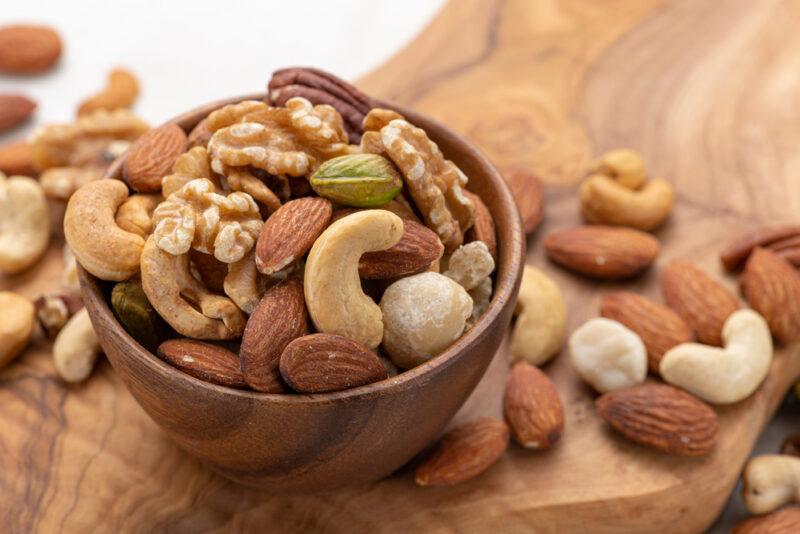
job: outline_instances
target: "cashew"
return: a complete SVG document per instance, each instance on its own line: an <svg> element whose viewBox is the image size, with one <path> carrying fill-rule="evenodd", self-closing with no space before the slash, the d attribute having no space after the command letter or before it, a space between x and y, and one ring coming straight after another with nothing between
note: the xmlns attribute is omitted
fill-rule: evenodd
<svg viewBox="0 0 800 534"><path fill-rule="evenodd" d="M309 313L318 331L342 335L373 349L379 345L383 337L383 322L381 308L362 291L358 270L359 257L366 252L384 250L394 245L401 239L403 232L403 221L396 215L384 210L365 210L348 215L330 225L318 238L309 252L305 270L304 292Z"/></svg>
<svg viewBox="0 0 800 534"><path fill-rule="evenodd" d="M164 198L159 194L134 194L127 199L118 209L116 213L115 220L118 226L122 229L128 232L133 233L145 238L151 234L153 229L152 222L153 211Z"/></svg>
<svg viewBox="0 0 800 534"><path fill-rule="evenodd" d="M582 215L589 223L626 226L644 230L652 230L661 224L672 210L675 195L672 186L664 180L658 179L651 180L641 190L634 190L626 187L608 176L599 174L588 177L580 187L580 198Z"/></svg>
<svg viewBox="0 0 800 534"><path fill-rule="evenodd" d="M516 308L518 316L512 335L510 349L512 361L524 360L533 365L542 365L559 353L564 342L566 328L567 308L559 287L539 269L525 265Z"/></svg>
<svg viewBox="0 0 800 534"><path fill-rule="evenodd" d="M190 269L189 253L176 256L163 251L156 245L154 237L150 236L145 244L141 257L141 276L143 288L149 300L160 316L180 334L197 339L210 340L232 339L242 335L246 321L245 317L239 309L229 298L212 293L192 276Z"/></svg>
<svg viewBox="0 0 800 534"><path fill-rule="evenodd" d="M49 243L50 233L49 212L44 193L39 183L30 178L18 176L8 178L0 172L0 272L14 274L22 271L33 265L44 253Z"/></svg>
<svg viewBox="0 0 800 534"><path fill-rule="evenodd" d="M142 236L124 230L116 224L115 217L117 210L128 198L128 188L122 181L105 179L86 184L73 194L68 204L64 220L64 229L66 240L78 261L88 272L101 279L112 281L123 281L135 275L139 269L139 261L144 243Z"/></svg>
<svg viewBox="0 0 800 534"><path fill-rule="evenodd" d="M260 301L267 289L270 279L258 272L254 258L255 250L253 249L237 262L228 264L228 273L224 280L224 292L238 307L248 315L251 315Z"/></svg>
<svg viewBox="0 0 800 534"><path fill-rule="evenodd" d="M757 514L767 513L787 504L800 504L800 457L785 455L763 455L752 458L748 461L743 474L743 499L746 507L750 513Z"/></svg>
<svg viewBox="0 0 800 534"><path fill-rule="evenodd" d="M569 345L573 366L581 377L601 393L632 386L644 381L647 373L647 359L645 346L639 336L619 322L604 318L593 318L574 331L569 340Z"/></svg>
<svg viewBox="0 0 800 534"><path fill-rule="evenodd" d="M660 374L665 381L680 387L709 402L723 404L738 402L752 394L766 377L771 363L773 352L772 338L766 321L754 310L744 309L732 314L725 322L722 332L723 348L714 347L696 343L683 343L666 352L659 365Z"/></svg>
<svg viewBox="0 0 800 534"><path fill-rule="evenodd" d="M12 292L0 291L0 368L4 367L10 363L22 352L29 342L35 323L35 312L33 304L27 299Z"/></svg>
<svg viewBox="0 0 800 534"><path fill-rule="evenodd" d="M89 317L88 311L84 308L73 316L66 324L55 339L53 347L53 354L56 371L62 379L68 382L80 382L88 378L95 364L100 348L99 342Z"/></svg>
<svg viewBox="0 0 800 534"><path fill-rule="evenodd" d="M621 186L633 190L638 189L645 183L646 177L645 165L643 159L636 151L629 149L616 149L607 152L596 161L591 172L593 174L602 174L610 177L617 181Z"/></svg>

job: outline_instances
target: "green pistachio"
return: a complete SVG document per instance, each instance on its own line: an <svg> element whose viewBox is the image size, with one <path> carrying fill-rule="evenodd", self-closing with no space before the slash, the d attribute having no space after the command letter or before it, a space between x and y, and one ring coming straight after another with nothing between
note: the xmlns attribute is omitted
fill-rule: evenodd
<svg viewBox="0 0 800 534"><path fill-rule="evenodd" d="M167 327L146 297L140 281L136 280L131 280L117 283L112 290L111 299L112 310L117 318L122 324L130 335L145 347L152 351L160 344L167 331Z"/></svg>
<svg viewBox="0 0 800 534"><path fill-rule="evenodd" d="M368 208L385 204L396 196L402 187L402 177L392 162L378 154L355 154L342 156L324 162L310 178L311 187L321 196L343 205Z"/></svg>

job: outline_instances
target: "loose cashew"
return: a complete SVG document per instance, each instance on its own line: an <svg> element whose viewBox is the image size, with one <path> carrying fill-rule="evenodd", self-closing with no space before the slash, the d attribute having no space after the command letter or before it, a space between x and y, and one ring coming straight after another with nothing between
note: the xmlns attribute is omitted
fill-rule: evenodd
<svg viewBox="0 0 800 534"><path fill-rule="evenodd" d="M10 363L22 352L29 342L35 323L35 312L33 304L27 299L12 292L0 291L0 368L4 367Z"/></svg>
<svg viewBox="0 0 800 534"><path fill-rule="evenodd" d="M644 381L647 373L647 359L645 346L637 334L620 323L606 318L593 318L574 331L569 340L569 345L573 366L580 376L601 393L632 386Z"/></svg>
<svg viewBox="0 0 800 534"><path fill-rule="evenodd" d="M248 315L251 315L260 301L267 289L270 279L258 272L255 261L255 248L237 262L228 264L228 273L224 280L224 292L238 307Z"/></svg>
<svg viewBox="0 0 800 534"><path fill-rule="evenodd" d="M616 149L604 153L595 163L591 172L593 174L602 174L610 177L617 181L621 186L633 190L638 189L645 183L646 177L645 165L643 159L636 151L629 149Z"/></svg>
<svg viewBox="0 0 800 534"><path fill-rule="evenodd" d="M525 265L516 310L518 317L512 334L510 350L512 361L524 360L533 365L542 365L559 353L564 342L566 328L567 308L562 294L556 283L537 268Z"/></svg>
<svg viewBox="0 0 800 534"><path fill-rule="evenodd" d="M192 276L190 269L189 253L176 256L160 250L151 235L147 241L141 256L141 275L143 288L150 302L162 318L166 321L180 334L197 339L210 340L232 339L241 336L246 322L245 317L236 305L229 298L212 293Z"/></svg>
<svg viewBox="0 0 800 534"><path fill-rule="evenodd" d="M80 382L88 378L95 364L100 348L99 342L89 317L88 311L84 308L70 319L59 333L54 342L53 349L54 364L57 372L62 379L68 382Z"/></svg>
<svg viewBox="0 0 800 534"><path fill-rule="evenodd" d="M127 199L118 209L116 213L115 220L118 226L125 231L139 235L143 238L147 238L152 232L153 227L152 222L152 215L154 210L164 198L159 194L134 194Z"/></svg>
<svg viewBox="0 0 800 534"><path fill-rule="evenodd" d="M738 402L753 393L765 378L769 369L773 353L772 338L766 322L759 314L752 310L744 309L732 314L725 322L722 333L724 348L713 347L697 343L683 343L666 352L659 365L660 374L665 381L680 387L709 402L723 404Z"/></svg>
<svg viewBox="0 0 800 534"><path fill-rule="evenodd" d="M49 243L50 233L49 213L44 193L40 185L34 179L18 176L8 178L0 172L0 272L9 273L18 273L33 265L45 251Z"/></svg>
<svg viewBox="0 0 800 534"><path fill-rule="evenodd" d="M309 252L305 270L304 292L309 313L319 332L339 334L352 339L372 349L379 345L383 337L383 322L380 307L362 291L358 270L359 257L366 252L384 250L394 245L401 239L403 232L403 222L398 216L384 210L365 210L348 215L330 225L318 238Z"/></svg>
<svg viewBox="0 0 800 534"><path fill-rule="evenodd" d="M81 265L89 272L100 279L112 281L124 281L139 272L139 261L144 243L142 236L124 230L116 224L115 217L117 210L128 198L128 188L123 182L116 180L100 180L83 185L70 199L64 218L64 231L67 242Z"/></svg>
<svg viewBox="0 0 800 534"><path fill-rule="evenodd" d="M627 226L647 231L656 228L664 221L671 211L674 203L674 190L669 183L661 179L650 180L641 190L629 189L609 176L597 174L589 177L581 184L580 191L581 212L584 218L588 223Z"/></svg>
<svg viewBox="0 0 800 534"><path fill-rule="evenodd" d="M788 455L763 455L755 457L748 461L743 474L743 499L746 507L750 513L757 514L767 513L787 504L800 504L800 458Z"/></svg>

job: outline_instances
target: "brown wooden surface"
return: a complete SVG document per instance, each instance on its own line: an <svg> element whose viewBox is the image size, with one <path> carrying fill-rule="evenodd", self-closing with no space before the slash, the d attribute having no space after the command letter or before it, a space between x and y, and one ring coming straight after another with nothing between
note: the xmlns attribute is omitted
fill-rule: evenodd
<svg viewBox="0 0 800 534"><path fill-rule="evenodd" d="M721 243L741 230L772 221L797 220L800 200L800 34L796 28L800 7L796 2L709 1L637 2L579 0L495 2L476 0L450 3L414 43L364 80L363 87L376 95L414 107L444 121L470 137L501 167L520 165L535 169L549 183L546 225L529 240L530 260L552 272L569 296L571 328L595 314L601 294L620 285L593 285L546 264L537 243L547 230L579 222L574 187L586 163L599 150L626 145L643 151L654 174L670 179L679 188L679 204L669 224L657 234L666 247L653 272L625 287L656 295L657 269L672 257L690 258L721 277L715 255ZM242 489L203 469L164 437L125 390L106 363L83 387L64 387L55 378L44 343L0 375L0 531L87 531L285 531L362 532L419 530L461 532L499 531L688 532L705 529L725 502L747 453L792 379L800 375L800 351L780 351L766 383L752 398L721 411L721 441L715 453L704 459L675 459L631 445L609 433L593 414L590 392L578 382L563 354L548 369L568 406L564 441L553 451L537 455L514 447L486 476L450 489L419 489L406 471L374 485L303 498ZM458 418L498 413L506 365L502 350ZM59 275L57 250L48 262L20 278L0 280L0 288L20 286L30 296L55 283Z"/></svg>

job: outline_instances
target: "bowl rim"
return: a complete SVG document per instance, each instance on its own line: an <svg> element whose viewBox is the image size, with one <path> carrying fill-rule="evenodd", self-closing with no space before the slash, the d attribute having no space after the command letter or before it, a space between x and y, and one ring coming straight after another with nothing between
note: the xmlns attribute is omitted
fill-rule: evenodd
<svg viewBox="0 0 800 534"><path fill-rule="evenodd" d="M466 354L469 347L487 336L490 326L499 319L502 309L513 301L521 279L526 244L521 222L512 194L497 169L473 144L438 121L406 107L375 100L376 104L398 111L413 123L426 122L439 130L440 136L460 144L468 156L474 159L481 168L485 169L502 206L513 208L501 214L511 226L508 241L501 241L498 233L499 256L497 264L505 266L504 276L495 275L495 288L488 308L474 325L443 352L420 365L383 380L341 391L309 394L297 393L269 393L232 388L203 381L183 372L164 361L133 338L119 322L112 311L101 287L101 281L86 271L78 264L82 291L100 306L95 306L95 311L115 329L132 353L131 357L140 357L142 364L167 379L187 382L192 385L210 390L218 394L251 401L265 401L290 404L328 403L369 399L384 396L389 390L403 391L432 372L444 370ZM255 93L215 101L196 107L169 120L163 124L176 124L188 132L213 110L228 104L249 100L263 100L264 94ZM102 179L121 179L124 160L127 154L123 154L113 162Z"/></svg>

